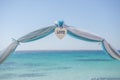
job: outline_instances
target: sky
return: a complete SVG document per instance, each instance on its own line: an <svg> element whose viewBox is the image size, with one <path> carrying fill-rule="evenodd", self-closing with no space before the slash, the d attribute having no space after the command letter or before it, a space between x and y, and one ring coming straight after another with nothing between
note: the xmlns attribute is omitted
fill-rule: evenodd
<svg viewBox="0 0 120 80"><path fill-rule="evenodd" d="M120 49L120 4L120 0L0 0L0 50L4 49L12 42L12 38L17 39L23 36L28 33L41 28L46 27L50 25L54 25L54 21L59 20L64 20L65 24L71 26L73 26L81 30L96 34L97 35L106 39L114 48L119 49ZM55 34L53 33L46 37L35 41L26 43L22 43L18 46L17 50L95 50L100 49L101 51L101 45L98 43L93 43L80 40L70 37L72 36L67 35L61 40L57 38Z"/></svg>

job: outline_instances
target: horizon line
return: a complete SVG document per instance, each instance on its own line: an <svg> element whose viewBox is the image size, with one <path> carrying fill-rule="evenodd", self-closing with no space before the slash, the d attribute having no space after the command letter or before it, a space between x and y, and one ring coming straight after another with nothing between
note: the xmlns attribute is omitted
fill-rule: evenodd
<svg viewBox="0 0 120 80"><path fill-rule="evenodd" d="M15 50L18 51L104 51L102 50L97 50L99 49L93 50L95 49L91 50L88 49L89 50L85 49L87 50ZM119 49L118 51L120 51Z"/></svg>

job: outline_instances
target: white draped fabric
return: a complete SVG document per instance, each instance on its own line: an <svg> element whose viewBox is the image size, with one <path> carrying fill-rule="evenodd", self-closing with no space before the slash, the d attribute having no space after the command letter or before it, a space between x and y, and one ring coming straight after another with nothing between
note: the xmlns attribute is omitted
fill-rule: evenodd
<svg viewBox="0 0 120 80"><path fill-rule="evenodd" d="M68 31L68 34L72 35L74 37L79 38L83 40L96 42L100 42L104 40L103 38L97 36L83 31L76 29L72 27L66 27Z"/></svg>
<svg viewBox="0 0 120 80"><path fill-rule="evenodd" d="M26 35L11 43L4 51L1 55L0 58L0 63L2 63L9 55L10 54L15 51L15 50L20 42L23 43L37 40L42 38L54 32L54 31L57 26L48 26L50 27L43 28L32 32ZM76 38L81 39L87 41L97 42L101 42L104 50L113 58L118 59L116 60L120 60L120 55L118 51L114 49L113 48L106 40L100 37L93 34L92 34L85 32L82 31L74 28L72 27L66 26L68 27L64 27L68 30L68 34Z"/></svg>
<svg viewBox="0 0 120 80"><path fill-rule="evenodd" d="M120 56L119 52L112 47L105 39L102 43L103 49L112 57L116 59L120 60Z"/></svg>
<svg viewBox="0 0 120 80"><path fill-rule="evenodd" d="M72 27L66 27L68 31L68 34L71 35L76 38L88 41L97 42L101 42L102 44L103 49L107 52L105 53L108 53L111 57L116 59L119 60L120 60L120 55L118 51L116 50L104 39L95 35L85 32L79 30Z"/></svg>
<svg viewBox="0 0 120 80"><path fill-rule="evenodd" d="M19 42L24 42L22 43L27 42L28 42L36 40L44 37L54 32L54 29L57 27L55 26L50 26L45 28L39 29L28 34L18 39Z"/></svg>
<svg viewBox="0 0 120 80"><path fill-rule="evenodd" d="M19 42L17 41L15 41L11 43L2 53L0 57L0 63L2 63L10 54L10 53L14 52L17 47L19 44Z"/></svg>
<svg viewBox="0 0 120 80"><path fill-rule="evenodd" d="M37 40L46 36L54 32L54 28L55 30L56 26L48 26L50 27L43 28L32 32L20 38L9 45L4 51L4 52L1 53L0 59L0 63L2 63L9 55L10 54L14 52L14 51L17 47L20 42L23 43L32 41Z"/></svg>

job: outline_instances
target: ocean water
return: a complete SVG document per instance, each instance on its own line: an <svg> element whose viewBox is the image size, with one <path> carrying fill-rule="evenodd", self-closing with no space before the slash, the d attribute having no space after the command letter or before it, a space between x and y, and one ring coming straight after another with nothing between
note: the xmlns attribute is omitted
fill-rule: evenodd
<svg viewBox="0 0 120 80"><path fill-rule="evenodd" d="M102 51L17 51L13 53L15 54L11 54L3 64L0 64L0 80L120 80L120 61L115 60L110 57L109 55Z"/></svg>

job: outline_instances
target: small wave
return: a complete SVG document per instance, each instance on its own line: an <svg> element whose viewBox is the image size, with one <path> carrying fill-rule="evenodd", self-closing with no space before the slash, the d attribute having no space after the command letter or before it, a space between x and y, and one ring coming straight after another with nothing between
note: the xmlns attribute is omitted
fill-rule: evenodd
<svg viewBox="0 0 120 80"><path fill-rule="evenodd" d="M13 78L17 77L17 75L13 73L8 73L0 75L0 79L6 79Z"/></svg>
<svg viewBox="0 0 120 80"><path fill-rule="evenodd" d="M2 65L11 65L18 64L16 62L6 62Z"/></svg>
<svg viewBox="0 0 120 80"><path fill-rule="evenodd" d="M42 70L48 70L46 71L53 70L65 70L73 68L71 67L54 67L50 68L46 68Z"/></svg>
<svg viewBox="0 0 120 80"><path fill-rule="evenodd" d="M54 64L50 63L52 64L42 63L27 63L23 64L23 66L32 67L38 67L45 66L43 67L51 66L55 66L57 64Z"/></svg>
<svg viewBox="0 0 120 80"><path fill-rule="evenodd" d="M77 61L113 61L110 59L77 59Z"/></svg>
<svg viewBox="0 0 120 80"><path fill-rule="evenodd" d="M38 73L25 73L27 74L22 74L18 76L21 77L37 77L44 76L48 76L46 74Z"/></svg>

